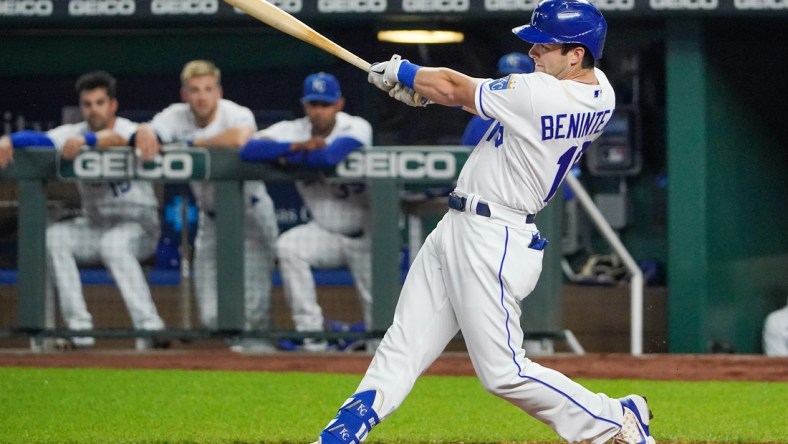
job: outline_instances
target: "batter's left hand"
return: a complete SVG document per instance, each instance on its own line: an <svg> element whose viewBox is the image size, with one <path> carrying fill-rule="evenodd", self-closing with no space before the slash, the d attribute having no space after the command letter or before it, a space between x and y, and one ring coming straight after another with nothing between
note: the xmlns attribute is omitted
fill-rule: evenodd
<svg viewBox="0 0 788 444"><path fill-rule="evenodd" d="M403 61L399 55L394 54L389 61L374 64L371 68L370 73L367 80L383 91L388 92L399 82L398 79L397 74Z"/></svg>
<svg viewBox="0 0 788 444"><path fill-rule="evenodd" d="M388 62L383 62L372 65L368 77L368 82L385 92L389 92L392 88L392 86L385 82L385 72Z"/></svg>

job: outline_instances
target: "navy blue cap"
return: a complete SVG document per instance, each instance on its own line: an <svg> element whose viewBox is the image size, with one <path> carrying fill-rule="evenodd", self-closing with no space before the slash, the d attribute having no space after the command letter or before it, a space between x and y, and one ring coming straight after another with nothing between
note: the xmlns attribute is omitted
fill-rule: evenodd
<svg viewBox="0 0 788 444"><path fill-rule="evenodd" d="M531 73L534 71L535 67L533 60L527 55L517 52L512 52L501 57L498 62L498 74L502 76L518 73Z"/></svg>
<svg viewBox="0 0 788 444"><path fill-rule="evenodd" d="M342 95L339 82L333 75L322 72L314 74L309 75L304 82L302 102L305 103L319 101L332 104L338 101Z"/></svg>

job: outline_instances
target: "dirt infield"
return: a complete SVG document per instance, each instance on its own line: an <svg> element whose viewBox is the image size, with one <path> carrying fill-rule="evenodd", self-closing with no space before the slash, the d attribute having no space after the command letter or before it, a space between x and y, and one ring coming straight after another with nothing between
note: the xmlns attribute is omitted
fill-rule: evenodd
<svg viewBox="0 0 788 444"><path fill-rule="evenodd" d="M242 355L223 348L210 349L180 349L145 352L126 350L98 350L37 353L21 349L0 349L0 366L51 367L84 367L256 371L287 371L362 374L371 360L371 355L364 353L338 353L308 354L283 352L265 355ZM788 358L770 358L754 355L694 355L654 354L636 357L625 354L588 354L583 356L567 355L538 356L531 358L536 362L559 371L570 377L597 378L620 378L666 380L717 380L788 381ZM473 375L473 369L467 354L462 352L447 352L432 365L426 374L441 375Z"/></svg>

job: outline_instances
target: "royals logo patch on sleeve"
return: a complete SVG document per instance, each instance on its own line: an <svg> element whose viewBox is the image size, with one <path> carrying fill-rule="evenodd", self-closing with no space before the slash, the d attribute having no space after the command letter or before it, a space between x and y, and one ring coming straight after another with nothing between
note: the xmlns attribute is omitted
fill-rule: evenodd
<svg viewBox="0 0 788 444"><path fill-rule="evenodd" d="M494 91L499 90L512 89L516 83L512 77L513 76L508 76L489 82L488 86L489 90Z"/></svg>

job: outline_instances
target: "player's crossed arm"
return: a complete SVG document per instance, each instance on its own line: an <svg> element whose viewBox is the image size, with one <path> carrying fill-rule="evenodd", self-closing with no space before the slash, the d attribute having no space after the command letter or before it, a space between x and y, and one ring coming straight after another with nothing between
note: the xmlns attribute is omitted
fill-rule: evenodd
<svg viewBox="0 0 788 444"><path fill-rule="evenodd" d="M54 148L53 140L48 137L46 133L35 131L26 130L0 137L0 168L4 168L13 162L13 152L15 148L20 149L28 147L43 147Z"/></svg>
<svg viewBox="0 0 788 444"><path fill-rule="evenodd" d="M74 159L82 151L84 146L99 148L99 149L120 146L126 146L130 143L127 138L110 129L106 129L93 133L84 133L68 138L63 145L61 152L62 158L69 160Z"/></svg>
<svg viewBox="0 0 788 444"><path fill-rule="evenodd" d="M192 139L190 146L196 146L214 148L226 148L237 149L245 145L247 141L251 138L255 131L254 127L246 125L240 125L230 128L217 135L205 138L198 138Z"/></svg>

